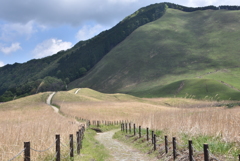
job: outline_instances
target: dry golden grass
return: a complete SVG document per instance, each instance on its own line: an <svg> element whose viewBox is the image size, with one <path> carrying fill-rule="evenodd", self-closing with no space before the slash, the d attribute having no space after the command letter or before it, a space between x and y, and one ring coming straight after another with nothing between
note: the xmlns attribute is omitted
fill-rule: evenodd
<svg viewBox="0 0 240 161"><path fill-rule="evenodd" d="M47 148L55 142L55 134L60 134L62 142L68 144L69 140L69 134L75 134L78 128L78 124L74 123L74 119L64 117L54 112L50 106L46 105L45 101L49 93L43 93L39 94L20 99L6 103L0 104L0 154L0 160L8 160L10 159L23 149L23 143L27 141L31 141L31 147L38 150L42 150ZM31 160L43 160L44 157L49 156L54 156L55 152L55 145L49 151L41 153L37 152L31 151ZM14 160L23 160L22 155Z"/></svg>
<svg viewBox="0 0 240 161"><path fill-rule="evenodd" d="M162 130L168 134L173 135L177 135L181 133L185 133L191 136L198 135L203 135L220 136L224 141L229 142L240 142L240 107L236 107L231 109L229 109L222 107L209 107L207 108L195 108L181 109L169 111L161 111L154 113L150 114L142 114L142 117L138 117L140 118L134 121L139 123L139 124L152 129L157 129Z"/></svg>
<svg viewBox="0 0 240 161"><path fill-rule="evenodd" d="M62 92L57 94L54 98L54 103L55 103L61 106L61 111L69 115L84 118L91 120L104 120L108 121L127 120L132 121L144 127L148 127L152 129L157 129L162 130L169 135L177 135L181 133L186 133L190 135L196 135L200 134L216 136L221 136L223 140L233 142L240 141L240 107L237 107L230 109L223 107L213 107L224 102L208 101L200 101L192 99L174 98L146 99L142 99L126 95L122 95L118 94L114 95L110 94L104 94L87 89L82 89L78 94L74 94L76 89L66 93ZM71 95L74 95L75 100L73 101ZM68 97L71 97L70 101Z"/></svg>
<svg viewBox="0 0 240 161"><path fill-rule="evenodd" d="M150 102L129 95L119 94L105 94L90 90L91 89L81 89L78 94L74 94L74 90L67 92L59 92L54 96L53 103L58 105L61 107L61 111L65 114L76 117L79 117L92 120L105 120L112 121L127 120L131 119L132 120L137 118L147 111L155 112L165 110L172 110L172 109L161 105L157 105L153 102L154 103L148 103Z"/></svg>

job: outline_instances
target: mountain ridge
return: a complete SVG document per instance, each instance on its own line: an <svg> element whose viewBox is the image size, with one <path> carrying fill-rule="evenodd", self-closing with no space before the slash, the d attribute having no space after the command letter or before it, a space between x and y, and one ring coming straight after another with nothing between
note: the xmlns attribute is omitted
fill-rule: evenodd
<svg viewBox="0 0 240 161"><path fill-rule="evenodd" d="M240 87L239 83L234 80L229 80L230 78L239 79L239 73L238 61L240 58L238 54L239 49L237 44L238 36L240 32L237 28L240 22L239 11L210 10L206 11L186 12L172 9L168 9L164 16L157 20L147 24L137 29L127 38L111 51L84 77L72 82L69 86L86 86L102 92L122 92L144 97L164 97L163 91L166 91L163 86L179 81L185 81L190 82L184 79L192 79L191 85L195 82L204 84L204 82L211 84L216 84L220 89L224 89L224 85L217 82L222 81L226 82L232 86ZM203 91L200 93L195 93L193 88L191 92L202 97L195 97L201 99L208 95L212 97L218 94L219 96L221 91L215 88L211 91ZM238 99L239 93L229 89L229 93L229 97L222 94L221 99ZM195 81L200 75L205 79L214 79L217 81ZM219 75L215 78L213 75L216 70ZM227 75L223 69L229 70ZM173 92L167 96L175 96ZM181 93L177 96L184 96L185 94ZM206 73L212 73L207 76ZM235 73L231 70L236 70Z"/></svg>
<svg viewBox="0 0 240 161"><path fill-rule="evenodd" d="M16 63L12 65L7 65L1 68L0 69L0 94L6 94L2 100L0 96L0 101L9 100L16 96L19 97L50 89L55 90L64 90L66 85L75 80L82 77L96 66L100 60L122 42L133 32L141 26L157 20L164 15L167 8L173 8L181 11L188 12L207 10L218 10L220 9L239 10L239 6L222 6L218 7L212 6L194 8L190 7L187 7L170 3L158 3L140 9L124 19L111 29L104 31L90 40L82 41L78 42L73 48L65 51L61 51L54 55L41 59L35 60L31 60L23 64ZM153 52L152 56L154 56Z"/></svg>

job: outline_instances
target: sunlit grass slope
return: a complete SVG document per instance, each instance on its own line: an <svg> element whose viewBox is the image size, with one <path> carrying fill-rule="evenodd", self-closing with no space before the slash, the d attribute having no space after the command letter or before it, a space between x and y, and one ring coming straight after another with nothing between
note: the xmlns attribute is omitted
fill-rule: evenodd
<svg viewBox="0 0 240 161"><path fill-rule="evenodd" d="M236 98L237 91L232 90L229 86L240 89L240 68L239 64L240 56L239 52L240 48L238 44L240 32L240 11L212 10L190 12L190 13L172 9L168 9L163 17L153 22L147 24L137 29L121 43L111 51L83 78L70 83L70 87L89 87L98 91L111 92L123 92L145 97L155 97L155 94L162 93L151 89L168 88L164 86L183 80L192 79L199 79L200 83L206 81L205 79L213 79L207 81L211 84L225 88L221 85L226 85L227 94L223 94L222 99ZM196 93L185 87L177 96L183 96L187 93L191 95L201 94L195 98L202 98L210 95L200 91ZM187 83L195 86L190 89L198 88L199 83L195 80ZM218 93L222 90L211 91L210 97ZM172 88L176 92L179 88ZM169 93L160 96L169 96ZM222 81L225 83L218 84Z"/></svg>
<svg viewBox="0 0 240 161"><path fill-rule="evenodd" d="M64 117L54 112L54 111L50 106L45 103L47 98L50 93L41 93L34 95L22 98L5 103L0 104L0 155L0 160L8 160L12 158L20 152L23 148L24 142L31 141L31 147L35 149L40 150L46 149L54 143L55 139L55 134L61 134L61 141L66 144L70 143L69 142L69 134L74 134L78 129L78 125L73 119ZM37 161L44 160L47 156L51 161L54 157L55 153L55 148L51 148L47 151L42 153L31 151L31 159ZM23 160L22 154L13 161ZM64 157L67 152L66 150L62 150L62 154Z"/></svg>
<svg viewBox="0 0 240 161"><path fill-rule="evenodd" d="M211 79L186 79L188 80L183 80L172 83L169 84L163 87L150 89L150 90L145 92L144 96L153 97L179 97L190 98L199 99L226 100L239 100L240 98L240 92L226 85L221 82Z"/></svg>

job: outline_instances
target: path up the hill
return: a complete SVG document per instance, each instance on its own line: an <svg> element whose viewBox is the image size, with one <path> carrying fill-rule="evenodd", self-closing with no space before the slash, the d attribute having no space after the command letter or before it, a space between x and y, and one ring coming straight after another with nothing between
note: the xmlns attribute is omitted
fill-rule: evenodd
<svg viewBox="0 0 240 161"><path fill-rule="evenodd" d="M46 103L51 106L56 113L60 112L59 111L59 109L54 106L51 105L51 101L53 97L56 93L57 92L54 92L50 95L49 96L47 99Z"/></svg>

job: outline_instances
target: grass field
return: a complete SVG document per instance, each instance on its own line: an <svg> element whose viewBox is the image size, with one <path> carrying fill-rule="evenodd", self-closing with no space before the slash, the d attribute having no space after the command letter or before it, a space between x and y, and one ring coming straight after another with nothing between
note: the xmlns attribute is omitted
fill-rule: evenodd
<svg viewBox="0 0 240 161"><path fill-rule="evenodd" d="M85 119L94 120L114 121L125 120L134 122L137 126L141 125L143 129L147 127L154 130L160 130L169 137L174 136L181 138L185 136L196 139L200 136L205 136L209 138L219 138L220 141L227 143L234 144L234 148L239 148L240 135L239 120L240 110L239 103L232 101L197 100L192 98L140 98L124 94L105 94L87 88L83 88L75 95L76 90L57 92L53 99L52 103L58 105L63 115L55 113L52 108L45 103L46 99L50 93L42 93L23 98L6 103L0 104L0 146L1 144L0 152L1 156L0 160L6 160L10 159L23 149L23 142L27 141L31 141L31 147L38 150L46 149L54 143L54 138L57 133L61 135L61 140L64 144L68 144L68 140L69 134L74 134L78 128L79 124L75 121L74 117L80 117ZM96 158L95 153L104 154L99 156L103 159L109 158L109 154L103 148L99 143L94 140L94 131L86 131L88 136L84 142L85 149L82 152L86 155L77 156L77 159L86 160L90 158ZM55 148L51 148L50 150L44 153L39 153L31 151L32 160L49 160L53 159ZM223 105L235 105L234 107L228 108ZM23 160L22 155L14 160ZM63 150L63 156L67 152ZM94 147L94 154L91 152Z"/></svg>
<svg viewBox="0 0 240 161"><path fill-rule="evenodd" d="M220 157L221 158L236 158L240 152L240 132L239 128L240 114L240 107L238 102L230 101L198 100L191 98L139 98L128 95L120 94L106 94L83 88L76 94L73 93L78 89L74 89L68 92L58 92L55 96L53 102L61 106L60 110L64 113L71 116L79 117L91 120L117 121L122 120L127 120L136 123L136 127L140 126L144 129L149 128L155 131L160 131L162 136L167 135L171 138L173 136L177 137L179 142L187 145L187 140L192 139L195 147L197 147L199 151L202 151L202 144L206 142L210 144L211 152ZM228 105L234 104L236 105L233 107ZM67 98L73 98L72 95L74 95L74 100ZM137 143L137 146L142 146Z"/></svg>
<svg viewBox="0 0 240 161"><path fill-rule="evenodd" d="M45 101L49 93L39 93L41 94L34 95L5 103L0 104L0 147L0 159L2 161L11 159L23 149L24 142L31 141L31 147L37 150L42 150L47 148L55 142L55 134L60 134L61 140L64 144L68 144L69 140L69 134L75 134L78 129L78 125L74 119L64 117L54 112L52 108L45 103ZM49 160L54 158L55 150L55 146L46 152L39 153L31 151L32 160L45 160L46 156ZM23 160L22 155L13 160Z"/></svg>
<svg viewBox="0 0 240 161"><path fill-rule="evenodd" d="M154 129L160 129L172 135L184 132L188 134L196 135L200 134L205 135L221 136L224 141L239 141L239 121L240 108L237 106L231 109L224 106L235 102L229 101L211 101L207 100L203 101L196 100L192 98L166 98L144 99L122 94L106 94L87 89L81 89L78 94L74 94L75 89L68 92L58 92L54 98L54 103L60 105L60 110L67 115L79 117L91 120L101 120L112 121L127 120L132 121L140 125ZM69 99L71 95L74 95L75 100Z"/></svg>
<svg viewBox="0 0 240 161"><path fill-rule="evenodd" d="M186 80L181 80L167 85L162 87L150 89L145 91L145 94L141 94L139 95L150 97L176 97L189 98L193 98L203 100L239 100L240 96L240 92L236 89L234 87L230 87L229 85L224 83L223 81L219 81L212 79L188 79Z"/></svg>

